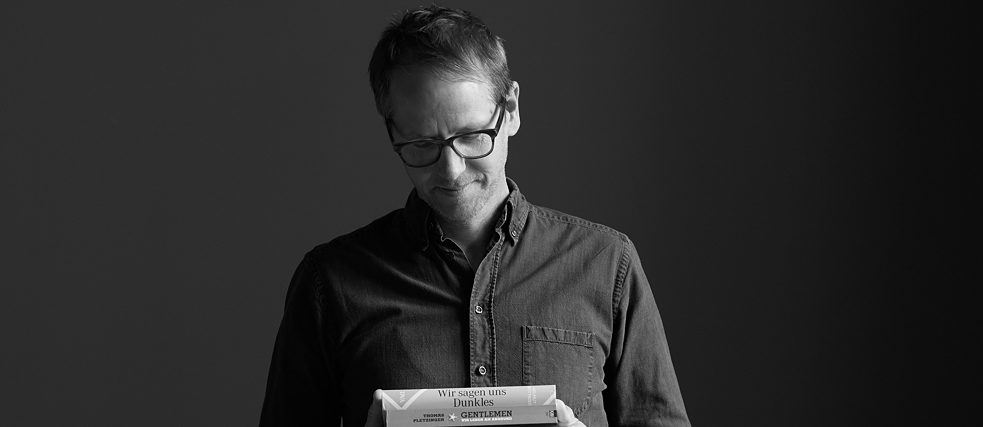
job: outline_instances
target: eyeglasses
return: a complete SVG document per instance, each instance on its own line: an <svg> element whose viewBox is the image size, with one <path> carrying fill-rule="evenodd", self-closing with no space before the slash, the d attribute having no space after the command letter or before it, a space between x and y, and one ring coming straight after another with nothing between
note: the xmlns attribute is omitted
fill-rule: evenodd
<svg viewBox="0 0 983 427"><path fill-rule="evenodd" d="M410 167L425 167L436 163L440 158L444 146L449 146L459 156L465 159L478 159L489 155L494 149L494 141L497 136L504 117L505 108L502 107L494 129L488 129L469 132L453 136L444 140L436 139L425 139L393 144L393 149L397 152L404 164ZM392 142L391 122L387 122L387 131Z"/></svg>

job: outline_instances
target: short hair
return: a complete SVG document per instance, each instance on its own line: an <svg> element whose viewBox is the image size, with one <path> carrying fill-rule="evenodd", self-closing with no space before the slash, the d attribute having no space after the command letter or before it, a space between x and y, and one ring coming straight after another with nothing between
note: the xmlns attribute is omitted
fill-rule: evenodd
<svg viewBox="0 0 983 427"><path fill-rule="evenodd" d="M369 75L377 110L387 121L391 119L390 84L395 71L419 66L428 67L433 71L451 79L477 80L490 84L496 102L506 99L512 84L507 63L503 40L497 36L479 19L467 11L434 5L406 11L401 17L394 19L386 28L376 46L369 64Z"/></svg>

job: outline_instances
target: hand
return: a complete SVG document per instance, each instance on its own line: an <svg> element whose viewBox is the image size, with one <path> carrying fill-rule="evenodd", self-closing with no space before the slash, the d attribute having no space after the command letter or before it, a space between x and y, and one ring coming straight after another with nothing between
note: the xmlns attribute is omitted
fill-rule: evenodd
<svg viewBox="0 0 983 427"><path fill-rule="evenodd" d="M376 389L373 395L373 400L368 410L365 427L384 427L385 423L382 405L383 394L381 389Z"/></svg>
<svg viewBox="0 0 983 427"><path fill-rule="evenodd" d="M580 422L574 415L573 410L566 405L562 400L556 398L556 402L558 421L558 427L586 427L584 423Z"/></svg>

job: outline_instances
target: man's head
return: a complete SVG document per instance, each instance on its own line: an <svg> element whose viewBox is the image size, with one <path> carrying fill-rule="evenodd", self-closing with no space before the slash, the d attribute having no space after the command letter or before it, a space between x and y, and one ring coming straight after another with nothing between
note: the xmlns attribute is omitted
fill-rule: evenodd
<svg viewBox="0 0 983 427"><path fill-rule="evenodd" d="M494 128L501 116L501 126L494 140L494 149L484 157L469 159L460 156L469 154L461 144L464 139L456 140L458 151L446 145L439 148L439 158L432 164L421 166L407 164L406 170L418 193L445 221L465 223L489 217L508 194L504 171L508 148L508 137L514 135L519 127L518 101L519 85L511 80L502 43L482 22L468 12L431 6L408 12L387 27L374 51L369 70L377 107L395 144L421 140L443 140L457 135Z"/></svg>
<svg viewBox="0 0 983 427"><path fill-rule="evenodd" d="M448 80L467 80L484 82L492 87L494 98L505 98L511 90L512 85L502 39L493 34L479 19L466 11L430 6L405 12L402 17L394 20L384 31L374 50L369 66L370 81L375 97L377 110L388 121L391 117L391 81L393 73L414 68L425 68Z"/></svg>

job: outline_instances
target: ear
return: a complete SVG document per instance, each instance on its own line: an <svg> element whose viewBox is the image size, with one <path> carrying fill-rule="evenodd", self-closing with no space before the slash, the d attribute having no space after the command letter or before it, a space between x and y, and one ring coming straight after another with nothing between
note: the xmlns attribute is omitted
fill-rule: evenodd
<svg viewBox="0 0 983 427"><path fill-rule="evenodd" d="M518 104L520 89L518 82L513 81L510 93L506 100L505 106L507 114L507 130L509 137L513 136L518 132L520 125L519 102Z"/></svg>

